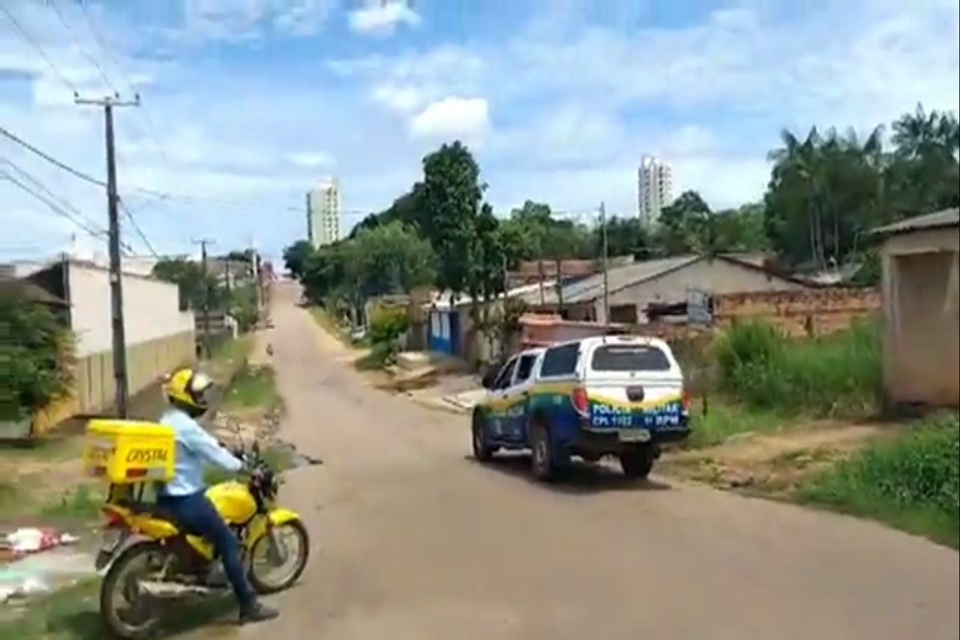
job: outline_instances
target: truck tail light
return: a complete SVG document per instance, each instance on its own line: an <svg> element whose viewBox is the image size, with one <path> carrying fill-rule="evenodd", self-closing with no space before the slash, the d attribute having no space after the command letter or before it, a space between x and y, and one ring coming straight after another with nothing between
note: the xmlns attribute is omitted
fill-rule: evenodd
<svg viewBox="0 0 960 640"><path fill-rule="evenodd" d="M588 396L586 390L582 387L575 387L571 393L571 401L574 408L577 413L584 417L589 416L590 405Z"/></svg>

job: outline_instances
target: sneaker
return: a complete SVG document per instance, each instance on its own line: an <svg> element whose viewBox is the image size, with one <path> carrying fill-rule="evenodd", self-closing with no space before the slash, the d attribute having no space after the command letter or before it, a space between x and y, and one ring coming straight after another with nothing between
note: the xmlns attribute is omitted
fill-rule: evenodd
<svg viewBox="0 0 960 640"><path fill-rule="evenodd" d="M279 616L279 611L261 604L257 603L241 610L239 618L240 624L255 623L275 619Z"/></svg>

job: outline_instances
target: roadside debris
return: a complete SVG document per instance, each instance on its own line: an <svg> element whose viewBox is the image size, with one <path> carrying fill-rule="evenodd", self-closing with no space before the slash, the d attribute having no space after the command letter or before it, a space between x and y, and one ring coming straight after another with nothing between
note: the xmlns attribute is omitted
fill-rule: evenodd
<svg viewBox="0 0 960 640"><path fill-rule="evenodd" d="M77 551L71 548L79 539L74 535L51 528L23 527L0 536L0 603L5 604L23 599L31 595L49 592L73 583L80 577L95 574L93 558L89 554Z"/></svg>

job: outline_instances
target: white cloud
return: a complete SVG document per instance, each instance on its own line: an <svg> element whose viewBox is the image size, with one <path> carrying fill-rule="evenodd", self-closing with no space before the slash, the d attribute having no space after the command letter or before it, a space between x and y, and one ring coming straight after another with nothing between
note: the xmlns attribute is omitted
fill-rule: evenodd
<svg viewBox="0 0 960 640"><path fill-rule="evenodd" d="M469 98L449 97L430 103L411 119L410 126L414 135L421 137L447 139L458 137L476 139L486 131L489 125L489 106L487 100L480 98Z"/></svg>
<svg viewBox="0 0 960 640"><path fill-rule="evenodd" d="M412 9L410 0L367 0L366 6L351 12L349 18L349 23L352 30L358 33L369 34L391 34L399 25L416 26L421 22L420 16Z"/></svg>
<svg viewBox="0 0 960 640"><path fill-rule="evenodd" d="M324 152L317 152L306 151L290 154L289 161L293 164L302 167L314 169L312 168L330 167L336 162L331 155Z"/></svg>
<svg viewBox="0 0 960 640"><path fill-rule="evenodd" d="M193 0L189 22L161 3L128 3L95 13L116 56L106 57L79 27L69 32L42 3L6 2L55 63L57 73L14 31L0 27L0 124L92 176L103 176L103 113L75 107L61 73L88 95L102 95L107 89L79 47L95 54L121 89L124 76L140 86L144 108L117 110L120 187L140 225L159 249L186 250L191 235L217 235L225 246L254 234L274 252L303 232L303 194L320 172L337 174L352 224L366 212L386 206L419 176L422 155L458 135L474 147L494 206L502 210L532 197L591 216L602 199L611 213L633 213L636 200L636 166L645 152L671 160L678 189L698 188L713 205L725 206L760 197L769 174L765 156L783 126L804 130L812 124L865 127L889 121L921 101L927 108L958 109L960 98L960 11L955 0L851 0L847 3L808 3L780 16L784 4L751 1L668 28L654 26L652 14L636 9L628 22L613 9L632 5L626 0L599 5L581 0L555 2L531 24L491 5L488 28L460 41L422 30L410 44L399 38L362 43L336 36L290 42L290 36L341 24L328 18L334 0L222 0L212 6ZM0 213L6 234L2 243L60 244L71 225L30 198L0 181L0 198L33 217ZM102 188L75 180L0 137L0 156L14 160L100 225L105 220ZM135 188L191 195L189 199L157 199Z"/></svg>

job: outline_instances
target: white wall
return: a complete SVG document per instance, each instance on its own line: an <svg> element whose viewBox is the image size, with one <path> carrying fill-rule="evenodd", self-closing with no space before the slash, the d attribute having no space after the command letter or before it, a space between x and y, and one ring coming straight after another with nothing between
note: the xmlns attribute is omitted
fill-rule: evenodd
<svg viewBox="0 0 960 640"><path fill-rule="evenodd" d="M192 312L180 312L178 290L176 285L134 275L124 275L123 283L126 343L131 346L161 338L194 330L194 317ZM77 358L110 350L112 342L110 285L108 270L76 263L69 263L69 293L71 305L72 326L77 338Z"/></svg>

